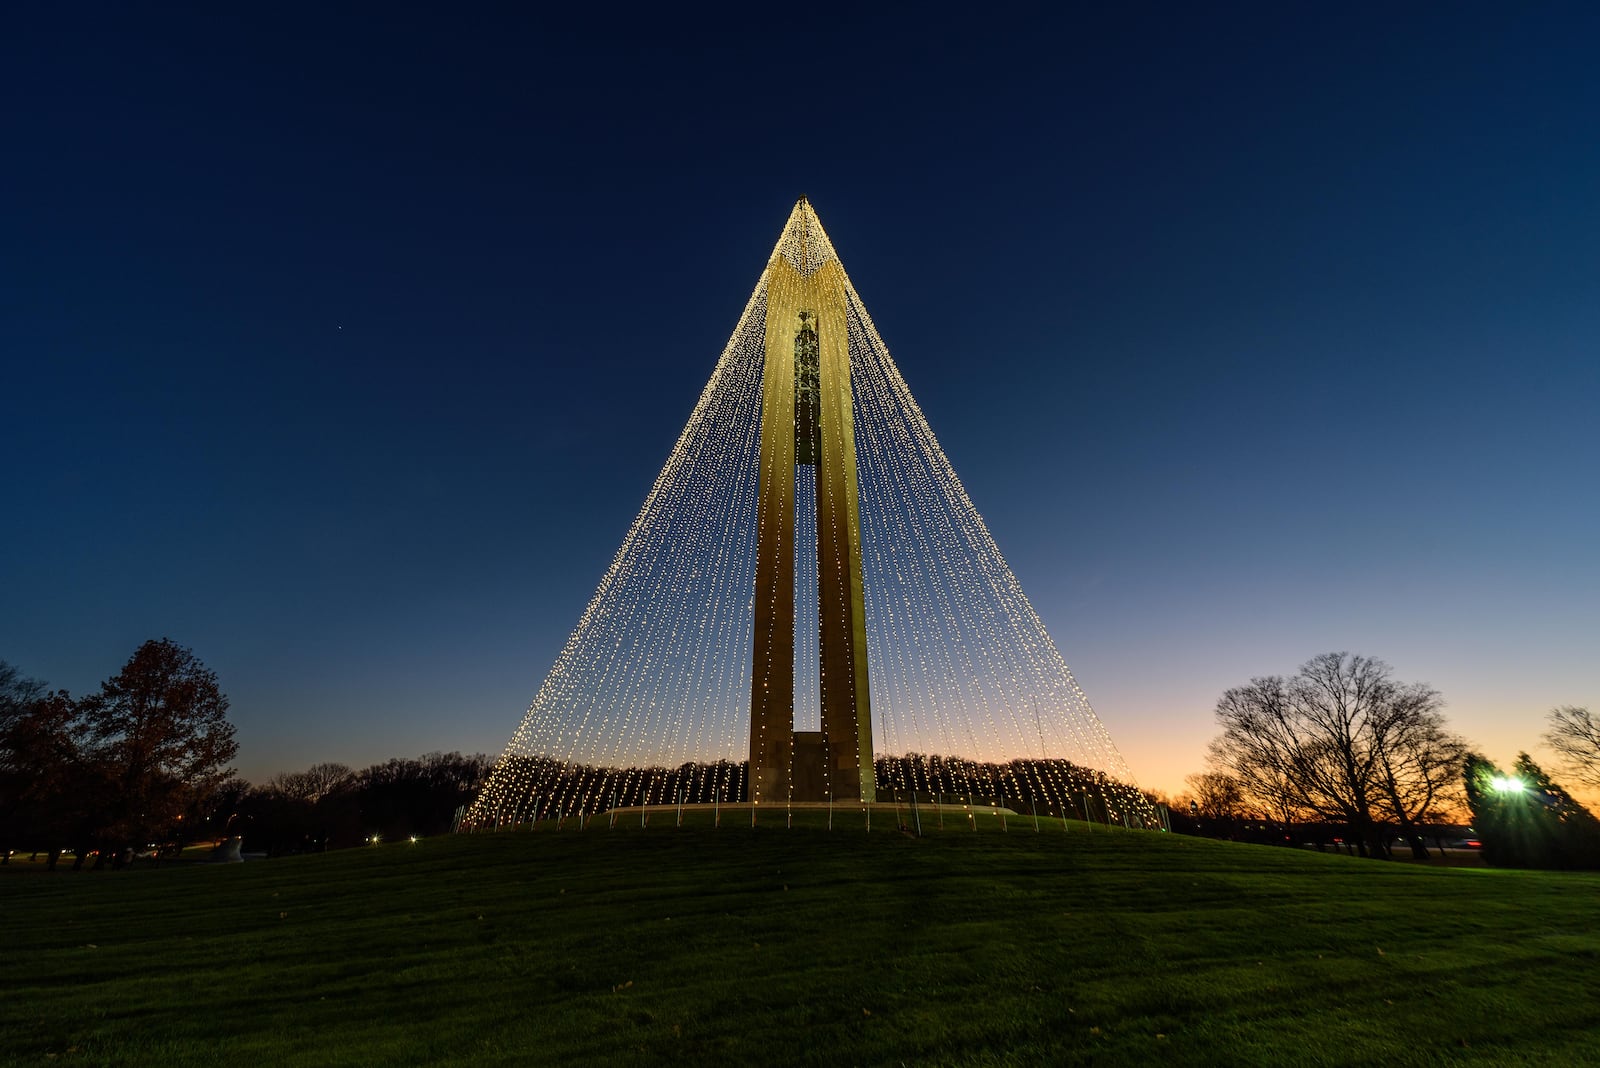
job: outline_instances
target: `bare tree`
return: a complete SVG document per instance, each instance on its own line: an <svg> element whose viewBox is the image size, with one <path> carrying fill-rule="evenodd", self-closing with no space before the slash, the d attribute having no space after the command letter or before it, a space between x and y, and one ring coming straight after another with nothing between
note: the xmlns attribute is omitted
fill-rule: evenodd
<svg viewBox="0 0 1600 1068"><path fill-rule="evenodd" d="M1414 826L1452 789L1463 751L1462 743L1445 729L1438 693L1425 685L1396 683L1387 664L1377 659L1331 652L1310 659L1293 678L1263 677L1226 692L1216 707L1223 733L1210 747L1214 763L1237 777L1246 796L1285 820L1302 816L1345 824L1363 852L1387 853L1380 822L1396 820L1415 852L1427 856Z"/></svg>
<svg viewBox="0 0 1600 1068"><path fill-rule="evenodd" d="M1186 776L1186 781L1193 793L1193 798L1199 814L1208 819L1231 819L1237 816L1244 801L1244 793L1238 778L1226 772L1209 771Z"/></svg>
<svg viewBox="0 0 1600 1068"><path fill-rule="evenodd" d="M1286 823L1316 815L1306 801L1297 768L1304 745L1290 713L1290 697L1286 680L1276 676L1253 679L1249 685L1229 690L1218 703L1217 714L1225 732L1210 745L1210 761L1217 767L1226 769L1236 777L1246 799L1260 805L1276 820Z"/></svg>
<svg viewBox="0 0 1600 1068"><path fill-rule="evenodd" d="M1573 706L1561 706L1551 710L1547 717L1550 726L1542 737L1547 744L1558 753L1561 773L1586 786L1600 788L1600 719L1585 708Z"/></svg>
<svg viewBox="0 0 1600 1068"><path fill-rule="evenodd" d="M26 677L14 666L0 659L0 728L8 724L15 718L25 713L30 705L44 694L46 689L43 683Z"/></svg>
<svg viewBox="0 0 1600 1068"><path fill-rule="evenodd" d="M1429 856L1417 825L1442 817L1445 810L1459 810L1464 801L1461 772L1468 751L1464 740L1446 729L1438 693L1425 685L1397 685L1380 713L1374 718L1370 740L1377 754L1378 784L1388 816L1394 819L1417 859Z"/></svg>
<svg viewBox="0 0 1600 1068"><path fill-rule="evenodd" d="M354 779L354 771L346 765L334 762L317 763L303 772L279 773L266 782L267 788L289 799L314 803Z"/></svg>

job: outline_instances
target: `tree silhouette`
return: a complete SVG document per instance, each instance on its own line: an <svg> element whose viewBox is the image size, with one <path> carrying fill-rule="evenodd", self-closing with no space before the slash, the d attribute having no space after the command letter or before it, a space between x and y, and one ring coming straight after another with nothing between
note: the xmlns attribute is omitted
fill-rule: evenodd
<svg viewBox="0 0 1600 1068"><path fill-rule="evenodd" d="M1547 717L1550 727L1542 737L1560 756L1560 769L1570 778L1588 787L1600 787L1600 718L1585 708L1573 706L1561 706L1551 710Z"/></svg>
<svg viewBox="0 0 1600 1068"><path fill-rule="evenodd" d="M1525 752L1514 763L1512 775L1505 775L1492 762L1478 754L1469 755L1464 766L1464 784L1475 827L1483 844L1481 852L1486 863L1504 867L1577 869L1600 869L1600 822L1547 775Z"/></svg>
<svg viewBox="0 0 1600 1068"><path fill-rule="evenodd" d="M105 844L136 845L160 835L233 773L226 765L237 752L233 726L225 719L228 702L215 676L191 651L165 638L144 642L117 675L103 683L100 692L79 702L91 760L105 778L107 807L99 823Z"/></svg>
<svg viewBox="0 0 1600 1068"><path fill-rule="evenodd" d="M1237 777L1247 798L1286 822L1295 816L1345 825L1364 854L1386 855L1384 820L1396 823L1419 859L1428 855L1417 828L1456 787L1464 747L1445 727L1439 694L1426 685L1397 682L1384 661L1343 653L1327 653L1308 660L1294 677L1261 677L1224 693L1215 713L1224 733L1210 745L1211 763Z"/></svg>
<svg viewBox="0 0 1600 1068"><path fill-rule="evenodd" d="M47 848L57 845L76 828L88 790L69 791L73 779L80 777L81 748L77 706L65 692L45 693L44 684L25 677L11 665L0 661L0 847Z"/></svg>
<svg viewBox="0 0 1600 1068"><path fill-rule="evenodd" d="M1187 776L1185 781L1192 791L1193 801L1199 816L1213 820L1231 820L1238 815L1244 803L1244 794L1237 777L1226 772L1208 771Z"/></svg>

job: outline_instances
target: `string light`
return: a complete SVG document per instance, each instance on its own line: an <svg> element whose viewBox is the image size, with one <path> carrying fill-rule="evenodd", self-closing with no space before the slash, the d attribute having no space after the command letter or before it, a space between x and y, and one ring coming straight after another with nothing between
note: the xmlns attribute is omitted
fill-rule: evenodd
<svg viewBox="0 0 1600 1068"><path fill-rule="evenodd" d="M795 730L820 730L821 664L818 541L828 541L834 588L848 588L841 540L859 545L877 788L966 797L1021 798L1048 811L1148 823L1154 815L948 461L808 203L798 203L704 390L615 556L463 823L468 828L521 823L636 804L748 802L752 680L782 687L784 664L754 662L755 578L764 522L790 523L795 537L777 550L794 554L793 712ZM847 382L823 367L817 412L798 447L815 457L828 433L853 434L855 485L844 484L803 463L791 475L760 455L769 287L777 277L809 276L835 270L842 292L842 324L818 315L819 330L847 333ZM763 479L794 478L793 515L763 516L757 502ZM847 603L828 608L849 632ZM792 393L787 407L771 418L794 420Z"/></svg>

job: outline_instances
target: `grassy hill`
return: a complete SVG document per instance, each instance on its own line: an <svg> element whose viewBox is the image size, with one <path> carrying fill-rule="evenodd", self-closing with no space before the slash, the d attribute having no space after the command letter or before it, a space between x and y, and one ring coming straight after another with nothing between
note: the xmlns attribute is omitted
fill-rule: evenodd
<svg viewBox="0 0 1600 1068"><path fill-rule="evenodd" d="M6 941L0 968L0 1057L24 1064L716 1063L809 1064L1542 1064L1600 1061L1600 876L1419 867L1130 831L1025 822L914 838L887 829L606 827L603 819L588 829L474 835L233 866L190 865L150 871L0 875Z"/></svg>

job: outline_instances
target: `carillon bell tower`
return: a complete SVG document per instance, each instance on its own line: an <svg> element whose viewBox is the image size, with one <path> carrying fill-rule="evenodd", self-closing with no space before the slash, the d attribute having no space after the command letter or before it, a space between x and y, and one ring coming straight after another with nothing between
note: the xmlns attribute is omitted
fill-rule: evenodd
<svg viewBox="0 0 1600 1068"><path fill-rule="evenodd" d="M848 305L844 273L805 197L797 202L764 277L766 318L760 437L749 781L756 803L876 799L867 663L855 439L850 370ZM795 731L796 541L796 473L815 477L816 589L797 593L817 598L820 731Z"/></svg>
<svg viewBox="0 0 1600 1068"><path fill-rule="evenodd" d="M708 805L716 826L729 805L841 802L869 827L877 789L973 795L1006 786L1058 815L1089 814L1087 790L1118 789L1117 808L1155 816L994 541L928 424L808 201L798 200L695 407L622 543L462 826L481 829L636 808L642 824L658 806ZM869 642L876 693L869 698Z"/></svg>

